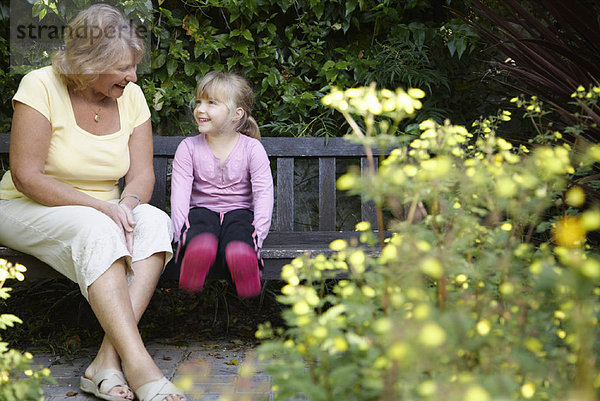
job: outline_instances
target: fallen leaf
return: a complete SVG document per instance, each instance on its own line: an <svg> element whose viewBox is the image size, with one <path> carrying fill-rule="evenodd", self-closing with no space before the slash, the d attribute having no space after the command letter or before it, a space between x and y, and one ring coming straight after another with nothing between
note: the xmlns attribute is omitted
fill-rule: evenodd
<svg viewBox="0 0 600 401"><path fill-rule="evenodd" d="M236 359L232 359L231 361L227 362L225 362L226 365L230 365L237 366L238 364L238 360Z"/></svg>

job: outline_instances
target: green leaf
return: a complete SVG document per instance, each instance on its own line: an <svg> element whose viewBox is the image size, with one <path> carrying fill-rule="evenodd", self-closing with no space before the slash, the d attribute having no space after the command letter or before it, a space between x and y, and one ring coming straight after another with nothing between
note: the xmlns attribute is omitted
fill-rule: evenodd
<svg viewBox="0 0 600 401"><path fill-rule="evenodd" d="M236 43L231 47L235 50L245 55L246 57L248 54L248 48L247 44L243 43Z"/></svg>
<svg viewBox="0 0 600 401"><path fill-rule="evenodd" d="M278 80L276 75L272 73L270 73L267 77L267 81L270 86L273 87L277 85L278 84Z"/></svg>
<svg viewBox="0 0 600 401"><path fill-rule="evenodd" d="M10 297L10 293L12 290L12 288L8 287L4 287L0 288L0 298L2 299L6 299Z"/></svg>
<svg viewBox="0 0 600 401"><path fill-rule="evenodd" d="M185 63L184 64L184 71L187 76L191 76L194 75L196 68L195 70L196 63L187 62Z"/></svg>
<svg viewBox="0 0 600 401"><path fill-rule="evenodd" d="M322 69L324 70L328 70L335 66L336 63L332 60L327 60L324 64Z"/></svg>
<svg viewBox="0 0 600 401"><path fill-rule="evenodd" d="M1 315L0 316L0 329L5 329L8 327L13 327L15 323L24 323L21 319L14 315L10 314L3 314Z"/></svg>
<svg viewBox="0 0 600 401"><path fill-rule="evenodd" d="M202 74L204 75L209 72L209 71L211 68L212 67L208 64L204 62L201 62L199 65L199 69Z"/></svg>
<svg viewBox="0 0 600 401"><path fill-rule="evenodd" d="M466 49L467 45L465 40L464 38L460 38L457 42L457 54L459 59L460 59Z"/></svg>
<svg viewBox="0 0 600 401"><path fill-rule="evenodd" d="M246 29L241 32L241 33L243 37L249 41L254 42L254 39L251 32L247 29Z"/></svg>
<svg viewBox="0 0 600 401"><path fill-rule="evenodd" d="M230 23L235 21L242 15L241 13L241 9L238 7L232 9L231 11L229 21Z"/></svg>
<svg viewBox="0 0 600 401"><path fill-rule="evenodd" d="M448 40L447 46L450 52L450 55L453 57L456 51L455 42L454 40L450 40L449 42Z"/></svg>
<svg viewBox="0 0 600 401"><path fill-rule="evenodd" d="M172 76L175 72L177 70L178 64L177 60L172 58L167 62L167 71L170 76Z"/></svg>
<svg viewBox="0 0 600 401"><path fill-rule="evenodd" d="M345 15L346 17L352 13L355 10L358 3L358 0L346 0L345 3L346 7Z"/></svg>
<svg viewBox="0 0 600 401"><path fill-rule="evenodd" d="M231 57L227 59L227 68L228 70L232 70L232 69L238 62L238 58L236 57Z"/></svg>
<svg viewBox="0 0 600 401"><path fill-rule="evenodd" d="M157 55L155 51L151 64L153 69L157 69L161 67L165 64L167 57L167 52L164 50L159 50Z"/></svg>

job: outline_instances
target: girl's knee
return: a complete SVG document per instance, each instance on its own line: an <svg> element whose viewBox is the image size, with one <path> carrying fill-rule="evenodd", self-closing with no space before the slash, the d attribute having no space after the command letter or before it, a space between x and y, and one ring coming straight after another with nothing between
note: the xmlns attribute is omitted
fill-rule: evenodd
<svg viewBox="0 0 600 401"><path fill-rule="evenodd" d="M226 257L235 257L252 258L256 259L257 254L253 247L245 242L241 241L232 241L226 245L225 250Z"/></svg>
<svg viewBox="0 0 600 401"><path fill-rule="evenodd" d="M218 239L214 234L210 233L202 233L193 237L189 242L186 248L186 253L191 250L195 253L201 255L207 259L213 259L216 255L218 248Z"/></svg>

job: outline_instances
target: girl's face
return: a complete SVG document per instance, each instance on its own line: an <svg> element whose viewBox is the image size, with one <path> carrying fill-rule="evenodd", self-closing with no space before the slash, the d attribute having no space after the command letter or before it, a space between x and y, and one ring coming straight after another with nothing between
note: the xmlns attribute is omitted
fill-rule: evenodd
<svg viewBox="0 0 600 401"><path fill-rule="evenodd" d="M240 119L243 114L243 110L239 108L232 113L227 105L223 102L212 98L203 97L197 99L194 111L194 117L198 125L198 130L202 133L209 135L216 135L222 133L230 133L235 132L235 123ZM242 115L239 114L241 110Z"/></svg>

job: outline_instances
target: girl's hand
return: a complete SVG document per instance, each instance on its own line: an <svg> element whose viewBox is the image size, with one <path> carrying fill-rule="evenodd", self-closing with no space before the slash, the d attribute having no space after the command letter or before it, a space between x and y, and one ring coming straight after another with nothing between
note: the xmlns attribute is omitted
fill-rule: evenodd
<svg viewBox="0 0 600 401"><path fill-rule="evenodd" d="M123 231L127 248L131 254L133 250L133 230L136 224L133 215L132 209L124 202L120 203L122 204L108 203L108 207L104 213L108 215L119 227Z"/></svg>

